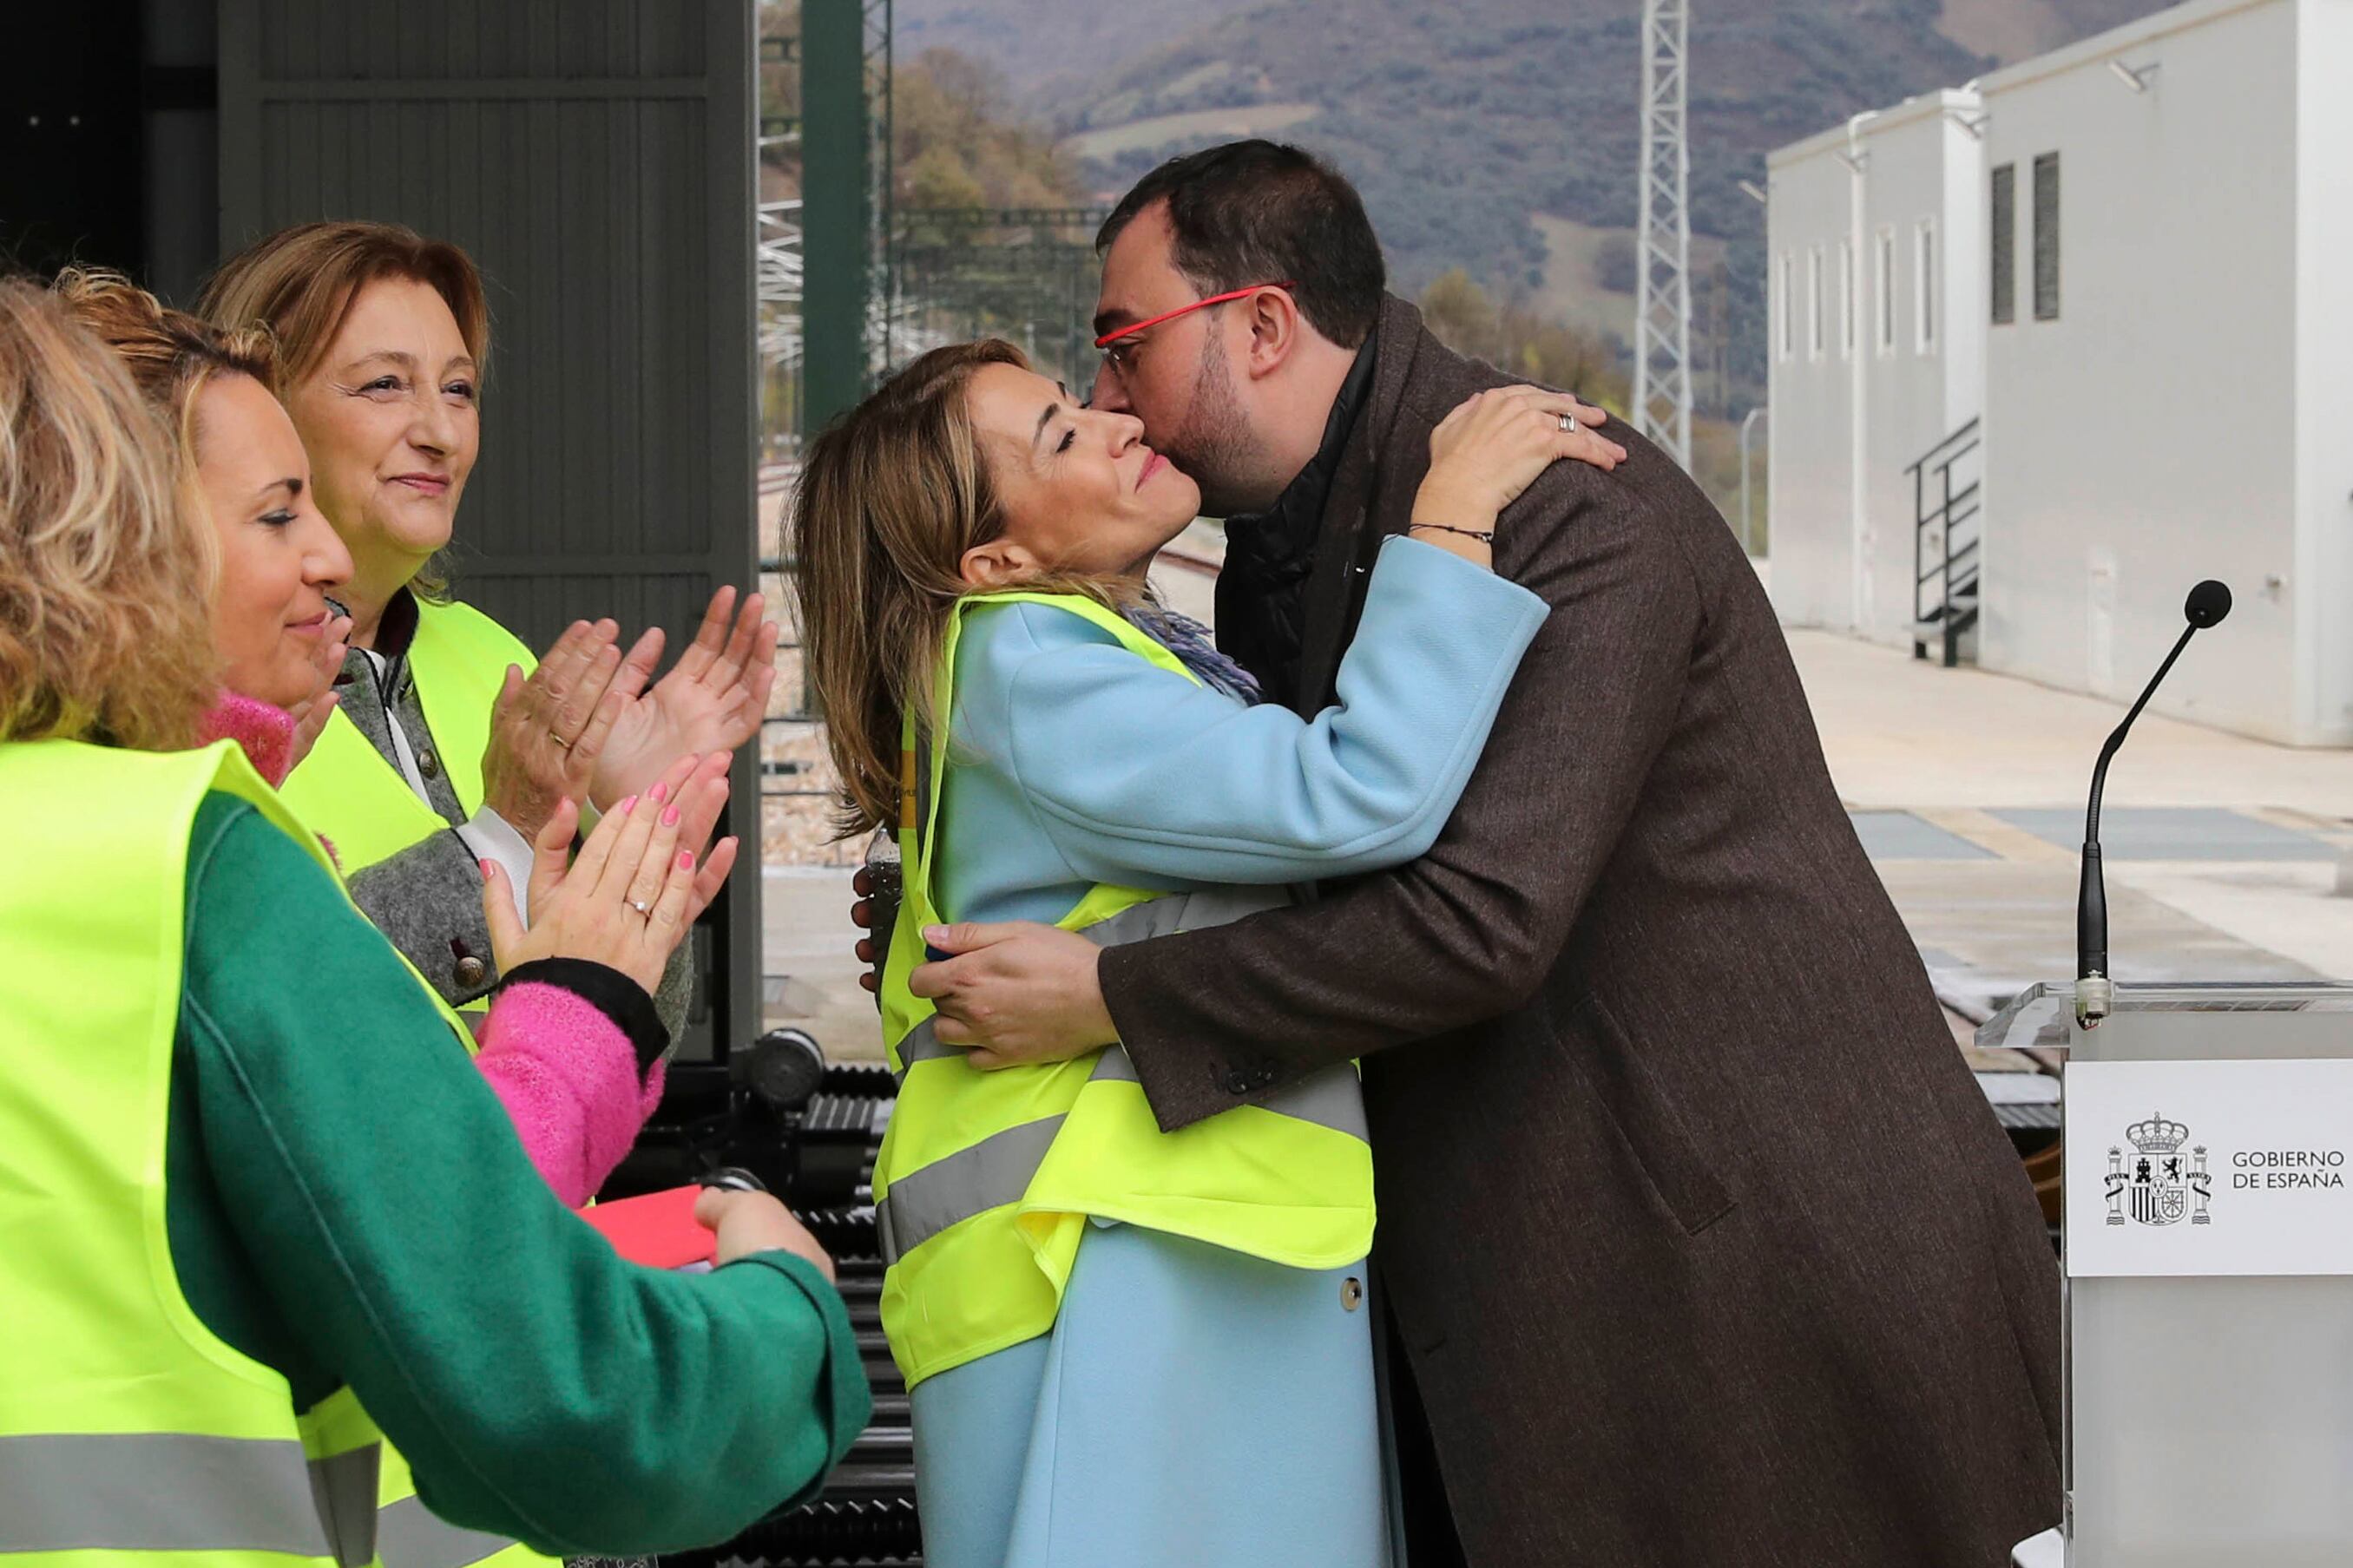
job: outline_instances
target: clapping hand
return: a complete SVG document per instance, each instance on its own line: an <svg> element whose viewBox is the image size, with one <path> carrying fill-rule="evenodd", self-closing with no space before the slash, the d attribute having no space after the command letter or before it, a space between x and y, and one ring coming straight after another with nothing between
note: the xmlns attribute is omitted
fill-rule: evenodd
<svg viewBox="0 0 2353 1568"><path fill-rule="evenodd" d="M287 710L296 722L291 739L288 770L299 767L312 749L341 700L333 689L346 655L353 622L348 614L336 609L331 614L317 658L318 685L311 696Z"/></svg>
<svg viewBox="0 0 2353 1568"><path fill-rule="evenodd" d="M656 988L670 957L694 921L715 897L736 857L736 839L727 838L704 860L691 846L713 825L728 794L724 756L681 757L646 794L619 802L591 832L575 860L568 852L579 819L575 801L562 799L536 837L530 890L533 921L526 930L517 911L512 889L495 862L484 862L484 910L495 957L502 973L538 959L562 956L598 962L628 975L650 993Z"/></svg>
<svg viewBox="0 0 2353 1568"><path fill-rule="evenodd" d="M491 739L482 760L483 802L527 838L536 837L561 801L585 799L610 735L629 700L641 689L652 660L639 658L647 638L625 663L617 645L618 626L610 619L572 624L529 678L511 665L493 711Z"/></svg>
<svg viewBox="0 0 2353 1568"><path fill-rule="evenodd" d="M631 650L626 664L632 675L620 683L631 695L605 739L588 785L588 797L601 805L648 788L674 760L687 753L732 751L756 737L766 710L781 629L764 618L765 596L756 593L744 596L737 611L737 590L729 585L714 593L694 641L668 675L645 691L642 679L659 661L663 637L659 628L647 632Z"/></svg>

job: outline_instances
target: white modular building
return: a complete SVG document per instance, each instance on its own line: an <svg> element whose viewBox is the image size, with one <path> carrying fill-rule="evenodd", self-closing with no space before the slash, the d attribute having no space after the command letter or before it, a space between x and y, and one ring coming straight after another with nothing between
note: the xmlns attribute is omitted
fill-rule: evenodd
<svg viewBox="0 0 2353 1568"><path fill-rule="evenodd" d="M1957 452L1982 403L1984 335L1948 319L1950 304L1982 295L1986 255L1974 93L1956 90L1922 96L1777 152L1769 161L1772 591L1786 620L1908 643L1926 596L1916 572L1914 463L1951 440ZM1976 471L1968 456L1951 468L1963 491ZM1957 550L1973 529L1965 495Z"/></svg>
<svg viewBox="0 0 2353 1568"><path fill-rule="evenodd" d="M1945 625L1965 626L1955 651L1985 666L2067 689L2128 699L2180 631L2182 595L2200 576L2229 582L2238 608L2168 683L2159 710L2292 744L2353 744L2353 0L2198 0L1943 94L1928 95L1778 151L1769 159L1772 592L1784 618L1942 653Z"/></svg>

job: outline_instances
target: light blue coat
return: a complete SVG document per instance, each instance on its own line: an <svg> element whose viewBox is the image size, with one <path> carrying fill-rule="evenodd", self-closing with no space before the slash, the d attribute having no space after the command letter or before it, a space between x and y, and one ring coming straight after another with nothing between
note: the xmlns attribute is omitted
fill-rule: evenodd
<svg viewBox="0 0 2353 1568"><path fill-rule="evenodd" d="M1135 658L1085 618L1035 603L984 605L968 612L959 647L940 824L940 910L949 920L1057 920L1098 881L1168 891L1233 883L1280 885L1345 877L1411 862L1434 843L1475 765L1504 694L1548 608L1538 595L1420 541L1396 537L1384 545L1370 581L1358 631L1337 675L1338 703L1309 722L1274 703L1253 707Z"/></svg>
<svg viewBox="0 0 2353 1568"><path fill-rule="evenodd" d="M1539 597L1429 544L1396 538L1384 545L1332 707L1309 722L1275 705L1252 706L1136 658L1090 620L1048 605L1006 603L970 609L960 641L939 829L940 910L948 920L1058 920L1097 882L1175 891L1226 884L1296 884L1402 865L1428 850L1459 800L1521 658L1548 611ZM1364 1268L1301 1271L1129 1226L1088 1232L1053 1331L924 1380L912 1394L926 1562L935 1568L1248 1568L1313 1563L1319 1568L1382 1568L1388 1555Z"/></svg>

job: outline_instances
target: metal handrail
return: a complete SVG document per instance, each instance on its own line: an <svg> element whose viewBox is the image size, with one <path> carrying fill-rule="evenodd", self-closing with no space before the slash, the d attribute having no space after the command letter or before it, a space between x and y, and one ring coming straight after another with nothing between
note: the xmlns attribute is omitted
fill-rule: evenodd
<svg viewBox="0 0 2353 1568"><path fill-rule="evenodd" d="M1757 552L1750 501L1751 485L1750 447L1753 426L1759 417L1769 417L1769 408L1761 405L1749 409L1739 428L1738 444L1741 478L1741 531L1744 548L1752 556Z"/></svg>
<svg viewBox="0 0 2353 1568"><path fill-rule="evenodd" d="M1979 443L1976 440L1981 422L1981 417L1972 417L1929 449L1927 453L1904 471L1907 474L1913 474L1932 464L1947 447L1965 439L1969 441L1968 448L1953 454L1947 462L1956 460Z"/></svg>
<svg viewBox="0 0 2353 1568"><path fill-rule="evenodd" d="M1974 417L1943 438L1904 471L1915 483L1915 658L1926 658L1926 646L1915 630L1935 622L1943 647L1943 664L1949 668L1958 663L1958 644L1964 613L1962 599L1975 595L1981 573L1977 563L1981 537L1957 544L1954 531L1981 515L1980 480L1972 479L1956 489L1953 468L1981 446L1978 418ZM1922 591L1936 584L1940 598L1933 610L1923 609ZM1932 528L1936 535L1936 560L1930 561L1928 541ZM1937 500L1931 507L1930 477L1933 473Z"/></svg>

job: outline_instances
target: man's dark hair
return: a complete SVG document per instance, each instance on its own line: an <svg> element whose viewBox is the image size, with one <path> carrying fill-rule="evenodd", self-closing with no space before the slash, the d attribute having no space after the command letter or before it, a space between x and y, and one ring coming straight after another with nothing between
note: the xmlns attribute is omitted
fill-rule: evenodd
<svg viewBox="0 0 2353 1568"><path fill-rule="evenodd" d="M1171 159L1146 174L1121 201L1096 235L1097 250L1105 251L1138 213L1165 198L1173 236L1172 263L1205 296L1288 279L1300 310L1321 335L1345 348L1359 347L1375 326L1387 281L1380 247L1356 188L1335 170L1299 147L1255 139L1222 144Z"/></svg>

